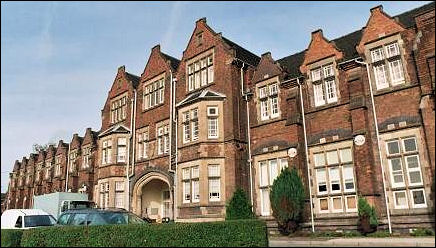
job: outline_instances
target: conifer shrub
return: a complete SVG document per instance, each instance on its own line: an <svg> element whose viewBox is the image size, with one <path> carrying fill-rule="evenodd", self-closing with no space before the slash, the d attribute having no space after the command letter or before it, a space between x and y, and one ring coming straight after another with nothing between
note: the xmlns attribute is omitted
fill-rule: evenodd
<svg viewBox="0 0 436 248"><path fill-rule="evenodd" d="M246 194L245 191L240 188L239 188L234 192L233 196L228 204L227 203L226 210L226 220L246 219L250 219L254 217L254 215L252 211L252 207Z"/></svg>
<svg viewBox="0 0 436 248"><path fill-rule="evenodd" d="M295 167L291 170L284 168L271 187L270 198L272 213L278 223L279 230L282 234L286 235L297 230L299 224L302 220L304 207L305 193L302 181Z"/></svg>
<svg viewBox="0 0 436 248"><path fill-rule="evenodd" d="M359 215L358 224L358 229L361 233L365 234L375 232L377 229L379 223L377 217L376 211L374 206L372 206L367 202L366 198L360 197L359 196L358 203L358 217Z"/></svg>

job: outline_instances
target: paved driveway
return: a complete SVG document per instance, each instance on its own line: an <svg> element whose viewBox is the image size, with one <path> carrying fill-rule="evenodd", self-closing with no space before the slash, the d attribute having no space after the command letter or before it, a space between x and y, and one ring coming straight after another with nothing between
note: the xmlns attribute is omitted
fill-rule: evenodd
<svg viewBox="0 0 436 248"><path fill-rule="evenodd" d="M435 247L435 237L415 238L411 237L401 238L315 238L311 239L305 238L272 237L270 236L269 245L271 247L330 247L334 246L343 247L345 246L350 247Z"/></svg>

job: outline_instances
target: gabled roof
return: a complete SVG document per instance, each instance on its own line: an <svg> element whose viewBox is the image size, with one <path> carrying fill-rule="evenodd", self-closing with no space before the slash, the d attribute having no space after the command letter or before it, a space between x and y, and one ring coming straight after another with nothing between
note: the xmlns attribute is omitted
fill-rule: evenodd
<svg viewBox="0 0 436 248"><path fill-rule="evenodd" d="M175 106L178 107L201 100L217 100L222 99L226 97L225 95L217 92L206 89L204 89L204 90L196 92L193 93L189 95Z"/></svg>
<svg viewBox="0 0 436 248"><path fill-rule="evenodd" d="M261 58L251 52L242 47L230 40L222 36L222 39L230 46L234 49L236 53L235 57L252 65L255 66L259 63L260 59Z"/></svg>
<svg viewBox="0 0 436 248"><path fill-rule="evenodd" d="M121 124L116 124L98 135L100 137L102 137L109 134L116 133L129 133L130 131L131 130Z"/></svg>
<svg viewBox="0 0 436 248"><path fill-rule="evenodd" d="M180 63L180 59L179 61L178 59L166 54L162 52L161 51L161 55L167 60L170 61L170 65L174 72L175 71L176 71Z"/></svg>
<svg viewBox="0 0 436 248"><path fill-rule="evenodd" d="M422 13L426 12L435 8L435 2L432 2L417 8L411 10L400 14L396 16L394 16L394 18L399 20L406 28L409 28L415 25L415 16L416 16Z"/></svg>
<svg viewBox="0 0 436 248"><path fill-rule="evenodd" d="M140 78L140 77L137 76L133 74L126 72L125 72L127 79L132 82L133 87L136 89L139 84Z"/></svg>
<svg viewBox="0 0 436 248"><path fill-rule="evenodd" d="M362 29L361 29L345 35L330 41L337 45L335 46L339 49L344 53L344 58L341 60L346 61L358 57L359 55L356 48L360 41L362 36ZM304 60L304 55L307 49L306 50L293 54L277 60L281 66L285 67L288 72L290 77L293 78L301 75L299 68ZM415 16L419 14L430 10L435 8L435 2L430 3L409 11L400 14L394 17L394 18L399 20L404 26L408 28L415 25Z"/></svg>

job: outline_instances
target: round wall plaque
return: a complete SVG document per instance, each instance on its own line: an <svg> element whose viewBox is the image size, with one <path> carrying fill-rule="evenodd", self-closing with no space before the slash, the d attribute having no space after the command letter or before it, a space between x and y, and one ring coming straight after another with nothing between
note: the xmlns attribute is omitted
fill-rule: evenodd
<svg viewBox="0 0 436 248"><path fill-rule="evenodd" d="M295 148L289 148L287 154L288 152L288 156L291 158L295 157L297 154L297 149Z"/></svg>
<svg viewBox="0 0 436 248"><path fill-rule="evenodd" d="M354 142L357 146L360 146L364 144L365 142L365 136L361 135L357 135L356 137L355 135Z"/></svg>

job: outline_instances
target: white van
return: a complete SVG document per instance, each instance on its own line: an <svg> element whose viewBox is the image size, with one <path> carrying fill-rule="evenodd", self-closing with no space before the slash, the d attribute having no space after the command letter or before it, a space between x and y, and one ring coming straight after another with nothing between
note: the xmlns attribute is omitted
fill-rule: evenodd
<svg viewBox="0 0 436 248"><path fill-rule="evenodd" d="M56 224L56 219L51 215L39 209L8 209L10 210L5 210L1 216L1 229L26 229L38 227L43 226L52 226Z"/></svg>

